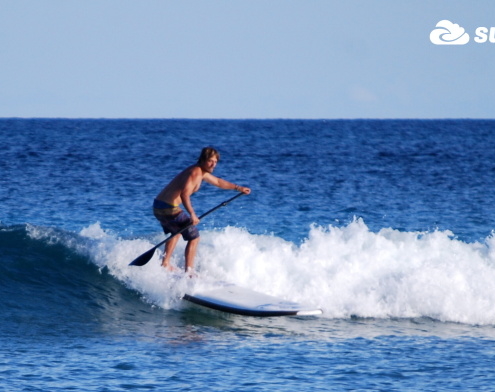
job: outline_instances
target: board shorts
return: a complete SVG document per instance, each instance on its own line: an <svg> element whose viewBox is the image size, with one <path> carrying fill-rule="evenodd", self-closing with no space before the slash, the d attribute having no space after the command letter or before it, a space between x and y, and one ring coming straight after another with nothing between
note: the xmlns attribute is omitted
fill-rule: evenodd
<svg viewBox="0 0 495 392"><path fill-rule="evenodd" d="M170 205L159 200L155 200L153 204L153 212L155 217L160 223L165 234L170 234L174 235L184 228L192 223L191 218L177 206ZM181 234L184 240L189 241L201 237L196 226L192 226L182 232Z"/></svg>

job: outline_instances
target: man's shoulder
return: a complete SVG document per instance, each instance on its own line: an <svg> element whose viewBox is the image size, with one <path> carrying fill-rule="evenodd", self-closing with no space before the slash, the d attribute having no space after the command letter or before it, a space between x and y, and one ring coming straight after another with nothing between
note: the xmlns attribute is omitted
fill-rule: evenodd
<svg viewBox="0 0 495 392"><path fill-rule="evenodd" d="M184 170L183 173L187 175L189 177L195 177L193 178L201 177L202 179L203 175L203 172L200 167L196 165L192 165Z"/></svg>

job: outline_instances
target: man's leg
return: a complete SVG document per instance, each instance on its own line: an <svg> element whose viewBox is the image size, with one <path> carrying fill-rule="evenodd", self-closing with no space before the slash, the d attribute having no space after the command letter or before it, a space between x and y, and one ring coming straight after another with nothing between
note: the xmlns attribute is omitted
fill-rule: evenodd
<svg viewBox="0 0 495 392"><path fill-rule="evenodd" d="M193 269L194 265L194 259L196 254L197 246L199 242L200 237L195 238L195 239L188 241L185 251L185 271L187 272Z"/></svg>
<svg viewBox="0 0 495 392"><path fill-rule="evenodd" d="M162 267L164 267L168 270L173 271L176 269L170 263L171 257L172 255L178 240L180 236L176 234L176 236L172 238L168 241L165 244L164 254L162 263Z"/></svg>

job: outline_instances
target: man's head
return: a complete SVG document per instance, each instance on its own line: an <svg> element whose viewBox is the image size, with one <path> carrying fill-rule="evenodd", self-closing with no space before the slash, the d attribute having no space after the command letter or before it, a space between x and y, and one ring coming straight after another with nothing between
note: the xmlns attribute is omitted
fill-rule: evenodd
<svg viewBox="0 0 495 392"><path fill-rule="evenodd" d="M213 170L220 158L220 155L218 151L212 147L207 147L203 148L199 157L198 160L197 165L210 172L214 171Z"/></svg>

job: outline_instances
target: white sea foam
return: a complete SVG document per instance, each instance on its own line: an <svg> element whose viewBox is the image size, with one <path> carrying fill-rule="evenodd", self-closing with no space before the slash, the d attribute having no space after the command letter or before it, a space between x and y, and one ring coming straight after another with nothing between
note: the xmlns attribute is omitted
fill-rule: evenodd
<svg viewBox="0 0 495 392"><path fill-rule="evenodd" d="M203 231L195 265L201 279L178 278L160 267L161 251L156 251L152 260L143 267L128 267L129 262L162 240L161 234L149 241L142 239L122 240L104 232L97 224L83 230L81 235L94 241L89 250L92 261L102 268L107 267L111 274L131 288L137 290L151 303L166 308L176 308L181 306L180 296L187 290L219 280L230 282L290 300L311 304L323 308L324 317L335 318L361 317L392 318L430 317L438 320L474 324L495 324L495 237L489 236L484 243L466 243L459 240L449 231L422 232L403 232L391 229L383 229L376 233L369 230L362 220L358 219L343 227L312 227L305 242L299 246L273 236L251 234L242 229L229 227L219 231ZM172 261L182 268L185 243L180 240Z"/></svg>

